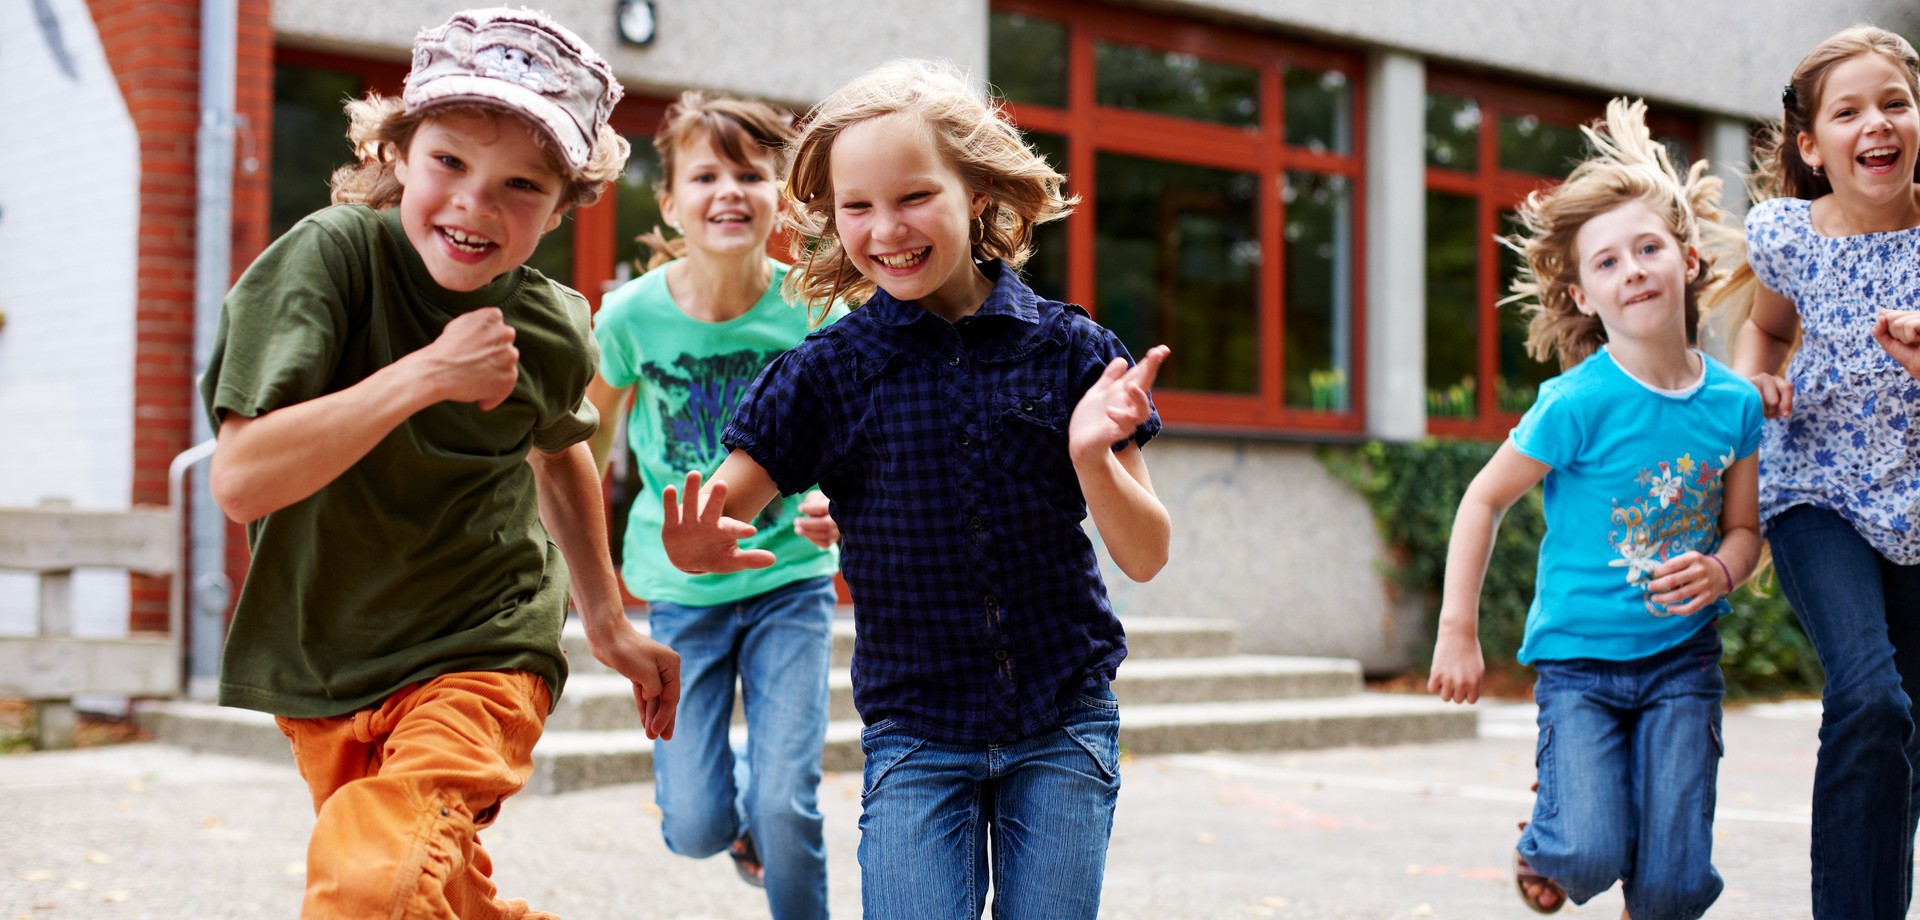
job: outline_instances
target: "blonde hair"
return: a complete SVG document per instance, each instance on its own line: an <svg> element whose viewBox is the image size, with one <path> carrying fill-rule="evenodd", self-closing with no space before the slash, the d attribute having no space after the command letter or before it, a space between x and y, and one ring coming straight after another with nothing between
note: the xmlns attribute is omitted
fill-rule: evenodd
<svg viewBox="0 0 1920 920"><path fill-rule="evenodd" d="M1840 31L1819 44L1797 65L1782 92L1782 120L1768 126L1756 148L1753 190L1756 200L1776 197L1819 198L1833 191L1828 178L1805 163L1799 151L1798 136L1803 133L1811 135L1825 81L1834 67L1861 54L1881 54L1903 69L1911 94L1920 98L1920 56L1906 39L1885 29L1863 24ZM1920 182L1920 164L1916 164L1915 180Z"/></svg>
<svg viewBox="0 0 1920 920"><path fill-rule="evenodd" d="M1676 171L1664 146L1654 141L1646 124L1644 102L1617 98L1609 102L1602 124L1581 127L1594 152L1558 186L1529 194L1517 213L1522 231L1501 240L1525 259L1506 302L1519 302L1529 316L1527 350L1538 361L1556 357L1563 370L1581 362L1606 341L1606 332L1598 317L1580 312L1571 291L1580 278L1575 236L1586 222L1628 203L1641 202L1662 219L1678 244L1700 252L1701 268L1685 289L1685 323L1690 338L1696 326L1701 294L1724 279L1710 267L1713 248L1703 237L1732 236L1735 232L1723 224L1719 204L1721 180L1707 174L1707 161L1694 162L1683 179Z"/></svg>
<svg viewBox="0 0 1920 920"><path fill-rule="evenodd" d="M376 209L392 208L400 202L402 187L393 170L421 125L429 119L446 114L480 115L494 118L521 117L554 172L565 179L560 201L571 208L594 204L609 185L623 173L630 150L628 142L606 125L601 127L589 163L578 171L570 168L554 140L530 121L503 107L476 103L452 103L408 114L401 99L372 93L363 99L350 100L344 107L349 118L348 135L358 162L338 168L329 179L333 204L363 204Z"/></svg>
<svg viewBox="0 0 1920 920"><path fill-rule="evenodd" d="M775 174L768 179L779 180L784 148L794 138L793 113L766 103L691 90L683 93L666 111L652 143L660 157L661 178L653 184L656 197L672 192L679 153L686 144L700 137L707 137L721 156L735 165L748 166L750 156L767 155L775 162ZM636 240L652 252L641 269L649 270L686 254L686 242L680 238L669 239L658 225Z"/></svg>
<svg viewBox="0 0 1920 920"><path fill-rule="evenodd" d="M862 303L873 294L876 284L861 275L847 257L836 228L830 162L833 143L852 125L889 115L906 114L925 126L940 156L958 174L970 193L984 193L989 200L971 231L971 256L976 262L999 258L1016 270L1030 257L1033 227L1066 216L1079 199L1062 195L1064 177L1029 147L997 103L970 85L964 72L947 63L903 59L878 66L843 86L810 110L793 144L786 194L794 206L796 268L786 278L788 298L822 312L835 301Z"/></svg>

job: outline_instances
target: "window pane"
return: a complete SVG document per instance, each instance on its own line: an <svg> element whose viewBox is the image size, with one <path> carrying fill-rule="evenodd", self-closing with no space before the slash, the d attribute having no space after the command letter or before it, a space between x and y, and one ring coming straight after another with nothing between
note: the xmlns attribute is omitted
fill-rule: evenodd
<svg viewBox="0 0 1920 920"><path fill-rule="evenodd" d="M1350 406L1348 394L1352 296L1352 233L1349 182L1345 177L1289 171L1283 188L1284 215L1285 404L1325 411L1346 411Z"/></svg>
<svg viewBox="0 0 1920 920"><path fill-rule="evenodd" d="M1499 164L1502 169L1556 178L1563 177L1586 153L1584 138L1576 126L1544 121L1533 115L1502 115L1499 120Z"/></svg>
<svg viewBox="0 0 1920 920"><path fill-rule="evenodd" d="M1346 74L1338 71L1296 70L1288 70L1285 75L1285 142L1291 145L1339 153L1350 153L1352 145L1351 116L1351 88Z"/></svg>
<svg viewBox="0 0 1920 920"><path fill-rule="evenodd" d="M1478 275L1479 239L1475 198L1429 191L1426 197L1426 353L1427 414L1431 417L1449 418L1472 417L1475 413L1475 370L1477 363Z"/></svg>
<svg viewBox="0 0 1920 920"><path fill-rule="evenodd" d="M1425 147L1427 164L1434 167L1470 171L1478 169L1479 130L1481 123L1481 111L1475 99L1439 94L1429 94L1426 99Z"/></svg>
<svg viewBox="0 0 1920 920"><path fill-rule="evenodd" d="M1241 126L1258 125L1258 74L1255 70L1209 61L1190 54L1158 51L1133 45L1104 42L1096 43L1096 87L1098 104Z"/></svg>
<svg viewBox="0 0 1920 920"><path fill-rule="evenodd" d="M1665 147L1672 163L1676 169L1683 177L1695 158L1691 144L1680 138L1668 135L1656 135L1655 140Z"/></svg>
<svg viewBox="0 0 1920 920"><path fill-rule="evenodd" d="M1557 373L1554 364L1538 362L1527 356L1525 345L1529 318L1519 303L1500 307L1499 375L1495 401L1499 411L1506 413L1522 413L1532 405L1540 384ZM1500 298L1507 296L1522 264L1522 256L1503 245L1498 247L1500 254ZM1501 234L1510 236L1521 229L1515 214L1509 211L1501 214Z"/></svg>
<svg viewBox="0 0 1920 920"><path fill-rule="evenodd" d="M1097 163L1096 273L1098 278L1097 315L1137 356L1155 344L1169 343L1174 353L1159 375L1158 385L1178 389L1247 394L1256 393L1260 375L1259 361L1257 277L1261 262L1256 205L1260 182L1257 175L1101 153Z"/></svg>
<svg viewBox="0 0 1920 920"><path fill-rule="evenodd" d="M270 232L275 239L305 216L330 204L329 178L334 169L352 161L354 155L346 137L348 122L342 104L361 93L360 79L353 74L281 64L275 68L271 175Z"/></svg>
<svg viewBox="0 0 1920 920"><path fill-rule="evenodd" d="M617 280L623 281L641 272L650 252L638 244L638 237L651 232L664 224L653 187L661 175L659 156L649 136L631 134L628 138L632 150L624 174L612 191L615 201L615 269Z"/></svg>
<svg viewBox="0 0 1920 920"><path fill-rule="evenodd" d="M998 90L1008 101L1058 107L1067 106L1067 30L1065 24L1012 13L993 12L990 16L989 54L989 75Z"/></svg>
<svg viewBox="0 0 1920 920"><path fill-rule="evenodd" d="M1043 298L1066 301L1068 254L1067 222L1078 218L1071 217L1042 224L1035 228L1032 242L1034 250L1022 271L1031 288ZM1064 137L1052 134L1032 132L1026 134L1027 142L1056 169L1064 174L1067 160L1067 143Z"/></svg>

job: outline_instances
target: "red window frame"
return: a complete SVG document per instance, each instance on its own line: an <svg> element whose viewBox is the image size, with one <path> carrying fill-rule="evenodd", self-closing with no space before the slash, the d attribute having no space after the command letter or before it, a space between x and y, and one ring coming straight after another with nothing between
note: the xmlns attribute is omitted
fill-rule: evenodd
<svg viewBox="0 0 1920 920"><path fill-rule="evenodd" d="M1231 395L1157 388L1154 397L1169 429L1277 432L1360 432L1365 425L1366 332L1364 152L1366 148L1365 61L1360 54L1182 20L1068 0L994 0L993 12L1028 16L1064 25L1068 38L1068 102L1065 109L1009 102L1006 110L1022 129L1064 136L1069 154L1064 170L1082 203L1068 221L1067 297L1098 315L1095 263L1096 155L1111 152L1164 161L1256 173L1264 189L1257 215L1264 270L1258 280L1260 374L1255 395ZM1344 412L1315 410L1285 405L1284 203L1278 189L1291 169L1346 177L1351 194L1350 313L1348 407ZM1261 75L1259 126L1250 129L1102 106L1096 102L1095 45L1104 40L1186 54L1252 69ZM1284 144L1284 73L1290 66L1342 72L1350 86L1352 147L1346 154Z"/></svg>
<svg viewBox="0 0 1920 920"><path fill-rule="evenodd" d="M1603 115L1608 97L1523 88L1479 76L1429 69L1426 80L1426 93L1474 99L1481 114L1474 171L1426 166L1424 189L1473 198L1476 204L1476 347L1475 380L1485 382L1475 388L1475 415L1470 418L1428 417L1428 431L1432 435L1496 440L1505 437L1522 414L1498 409L1500 308L1497 302L1508 294L1501 286L1499 233L1502 213L1515 209L1531 191L1554 187L1561 179L1507 170L1499 165L1499 119L1505 116L1530 115L1565 126L1589 123ZM1699 158L1700 135L1698 118L1650 111L1648 122L1655 135L1685 140Z"/></svg>

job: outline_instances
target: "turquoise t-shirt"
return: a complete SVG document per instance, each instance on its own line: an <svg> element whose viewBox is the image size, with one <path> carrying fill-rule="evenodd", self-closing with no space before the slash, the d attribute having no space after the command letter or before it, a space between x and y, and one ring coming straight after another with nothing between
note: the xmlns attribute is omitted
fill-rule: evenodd
<svg viewBox="0 0 1920 920"><path fill-rule="evenodd" d="M1547 530L1540 547L1535 595L1527 619L1519 661L1589 658L1620 661L1642 658L1673 647L1728 610L1724 599L1691 616L1672 616L1651 601L1646 586L1659 563L1689 551L1712 552L1719 548L1724 469L1758 449L1762 418L1759 395L1750 383L1704 353L1702 378L1684 390L1662 390L1630 376L1604 349L1542 386L1538 399L1510 434L1518 451L1553 468L1544 480L1544 507Z"/></svg>
<svg viewBox="0 0 1920 920"><path fill-rule="evenodd" d="M807 578L833 575L838 568L838 546L823 550L793 531L801 496L777 498L752 522L758 532L741 543L743 549L767 549L776 555L775 566L725 575L689 575L670 565L660 541L662 487L683 485L687 471L697 469L709 477L728 454L719 437L749 385L773 358L797 345L810 331L808 309L788 303L780 294L788 267L770 259L770 286L755 305L736 319L715 323L691 318L674 303L667 281L667 265L649 272L606 295L596 319L595 337L600 347L600 374L611 386L635 388L626 435L644 488L633 503L624 540L622 575L634 596L692 606L710 606L749 598ZM826 318L827 324L846 313L838 306Z"/></svg>

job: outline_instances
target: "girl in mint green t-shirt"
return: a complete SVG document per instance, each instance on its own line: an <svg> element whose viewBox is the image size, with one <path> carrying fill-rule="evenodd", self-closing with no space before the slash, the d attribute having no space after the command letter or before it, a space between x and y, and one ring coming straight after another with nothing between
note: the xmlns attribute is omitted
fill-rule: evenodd
<svg viewBox="0 0 1920 920"><path fill-rule="evenodd" d="M688 92L669 110L655 140L664 173L656 188L664 218L681 236L669 242L657 232L642 239L657 252L649 271L607 295L595 323L602 364L589 392L604 421L592 445L604 472L622 413L639 484L624 537L622 575L631 594L649 600L651 635L682 654L682 700L674 739L654 746L656 800L663 812L663 835L673 852L698 858L728 851L746 882L765 887L775 919L826 917L826 865L817 790L828 711L828 674L837 565L837 531L818 492L774 502L753 523L759 531L746 542L775 554L774 566L733 576L685 575L669 563L660 545L661 489L694 468L711 473L727 455L719 440L739 397L772 358L796 345L813 328L807 310L791 305L780 295L787 268L765 254L778 212L778 151L791 134L791 117L765 104ZM737 754L728 741L737 680L749 729L745 747Z"/></svg>

